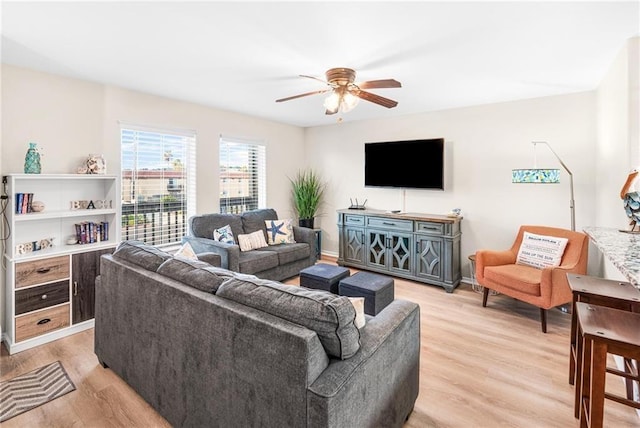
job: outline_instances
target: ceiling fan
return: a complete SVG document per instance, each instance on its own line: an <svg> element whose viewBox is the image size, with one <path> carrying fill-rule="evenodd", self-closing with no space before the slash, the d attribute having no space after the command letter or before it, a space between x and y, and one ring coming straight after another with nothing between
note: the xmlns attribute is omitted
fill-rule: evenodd
<svg viewBox="0 0 640 428"><path fill-rule="evenodd" d="M313 76L303 75L299 76L312 79L325 83L329 88L296 95L276 100L276 102L282 102L311 95L331 93L324 101L325 113L329 115L335 114L339 111L347 112L353 109L358 103L359 99L363 99L369 101L387 108L392 108L398 105L396 101L365 91L365 89L397 88L401 87L401 83L393 79L388 79L368 81L358 83L354 83L356 74L353 69L339 67L341 68L332 68L325 72L326 81Z"/></svg>

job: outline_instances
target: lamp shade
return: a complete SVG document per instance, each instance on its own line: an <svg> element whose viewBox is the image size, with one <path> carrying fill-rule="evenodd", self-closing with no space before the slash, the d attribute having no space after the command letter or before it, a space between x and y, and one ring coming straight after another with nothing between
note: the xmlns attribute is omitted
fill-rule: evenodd
<svg viewBox="0 0 640 428"><path fill-rule="evenodd" d="M560 182L560 169L539 169L512 169L512 183L530 183L555 184Z"/></svg>

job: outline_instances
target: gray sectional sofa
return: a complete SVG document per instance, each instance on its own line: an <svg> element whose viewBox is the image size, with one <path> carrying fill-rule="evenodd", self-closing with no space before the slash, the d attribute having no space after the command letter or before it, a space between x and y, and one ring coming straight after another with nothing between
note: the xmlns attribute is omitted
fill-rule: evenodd
<svg viewBox="0 0 640 428"><path fill-rule="evenodd" d="M209 214L193 216L189 220L189 235L183 238L183 242L189 242L196 253L212 252L221 255L221 267L240 273L252 274L264 279L281 280L295 276L303 269L314 264L316 260L316 235L312 229L294 226L293 230L296 243L275 245L249 251L241 251L236 238L242 234L247 234L260 230L266 235L265 220L278 220L277 212L272 209L260 209L245 212L241 214ZM227 244L214 240L214 230L227 226L231 227L236 240L235 244Z"/></svg>
<svg viewBox="0 0 640 428"><path fill-rule="evenodd" d="M95 349L99 361L118 375L175 427L401 427L409 415L417 398L419 385L420 317L418 305L397 299L360 329L354 326L355 311L348 298L321 291L283 284L176 257L140 243L124 242L113 254L102 256L100 274L96 286Z"/></svg>

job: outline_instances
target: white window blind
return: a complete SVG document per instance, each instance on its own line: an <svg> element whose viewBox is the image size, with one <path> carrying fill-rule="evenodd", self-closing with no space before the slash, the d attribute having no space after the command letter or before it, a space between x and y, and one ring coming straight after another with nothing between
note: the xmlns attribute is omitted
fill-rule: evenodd
<svg viewBox="0 0 640 428"><path fill-rule="evenodd" d="M122 222L122 240L139 240L154 245L177 244L186 233L188 217L195 214L195 147L196 137L195 132L167 131L138 127L129 126L121 128Z"/></svg>
<svg viewBox="0 0 640 428"><path fill-rule="evenodd" d="M220 213L239 213L249 210L266 207L266 153L265 146L256 141L251 141L232 137L220 136Z"/></svg>

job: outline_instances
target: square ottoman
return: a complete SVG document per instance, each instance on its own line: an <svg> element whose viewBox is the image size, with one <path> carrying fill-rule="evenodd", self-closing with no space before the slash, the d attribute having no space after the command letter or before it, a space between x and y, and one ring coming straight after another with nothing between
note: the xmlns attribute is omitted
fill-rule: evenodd
<svg viewBox="0 0 640 428"><path fill-rule="evenodd" d="M300 286L308 288L328 291L335 294L338 294L338 284L343 278L347 278L350 274L350 270L344 267L325 264L316 264L300 271Z"/></svg>
<svg viewBox="0 0 640 428"><path fill-rule="evenodd" d="M365 314L375 316L394 300L394 281L392 278L367 272L358 272L352 276L341 280L339 284L339 294L344 296L353 297L365 297Z"/></svg>

